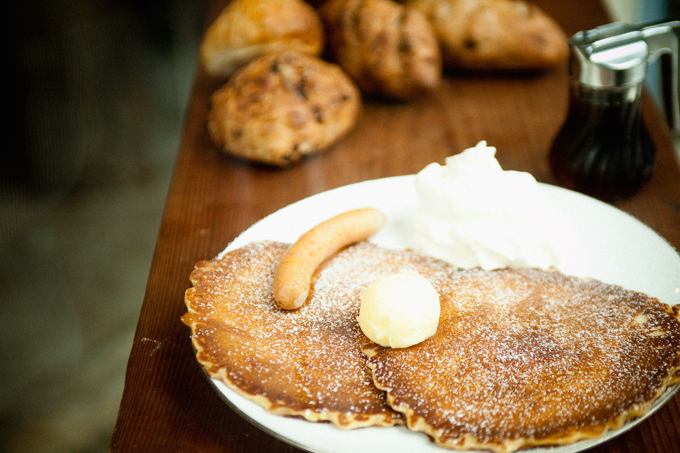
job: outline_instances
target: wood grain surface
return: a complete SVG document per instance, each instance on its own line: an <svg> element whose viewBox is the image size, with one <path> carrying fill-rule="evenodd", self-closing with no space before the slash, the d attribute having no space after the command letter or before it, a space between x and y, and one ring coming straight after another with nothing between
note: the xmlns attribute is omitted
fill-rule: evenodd
<svg viewBox="0 0 680 453"><path fill-rule="evenodd" d="M300 165L284 170L255 165L224 156L215 149L205 129L209 95L224 82L206 77L197 63L195 81L187 108L179 149L126 374L124 390L110 451L115 452L290 452L299 450L270 436L241 418L212 390L193 355L188 329L179 321L185 310L183 299L194 263L214 257L237 235L259 219L305 197L340 186L371 179L415 173L431 162L443 163L444 158L485 139L498 149L497 157L503 168L531 172L539 182L555 183L546 162L550 144L565 117L567 106L567 67L534 75L479 75L447 73L440 89L409 103L389 103L366 100L360 121L352 133L325 154L304 160ZM658 164L652 179L637 196L616 204L666 238L676 249L680 249L680 171L674 155L671 137L660 113L648 95L644 100L644 116L658 149ZM650 418L628 432L590 451L597 452L680 452L680 397L676 397ZM569 35L609 21L600 4L591 0L541 0L536 2L559 21ZM225 4L216 0L205 22L209 24Z"/></svg>

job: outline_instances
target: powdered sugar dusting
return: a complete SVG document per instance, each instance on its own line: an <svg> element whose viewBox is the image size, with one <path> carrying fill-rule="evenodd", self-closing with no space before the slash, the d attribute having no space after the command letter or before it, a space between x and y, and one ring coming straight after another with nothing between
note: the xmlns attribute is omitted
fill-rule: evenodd
<svg viewBox="0 0 680 453"><path fill-rule="evenodd" d="M332 411L361 414L379 414L397 419L398 415L386 406L383 393L376 389L365 368L366 358L359 348L366 340L356 320L363 291L380 275L393 269L413 266L407 255L395 253L390 265L384 266L384 252L369 244L358 244L346 249L320 267L313 280L309 298L301 308L293 311L282 310L275 303L272 293L273 272L287 245L270 242L257 242L226 255L223 259L199 264L192 276L196 292L188 304L199 320L194 339L204 348L198 357L213 374L225 369L229 383L249 394L265 394L275 407L292 407L297 410Z"/></svg>
<svg viewBox="0 0 680 453"><path fill-rule="evenodd" d="M395 403L442 432L440 440L447 442L469 434L483 441L499 441L524 437L539 438L575 430L602 429L605 423L627 410L652 398L668 373L671 362L680 349L680 325L655 299L596 281L584 281L557 273L532 269L485 272L474 269L456 274L439 289L443 292L440 328L435 336L421 344L403 351L384 349L369 360L376 380L396 398Z"/></svg>
<svg viewBox="0 0 680 453"><path fill-rule="evenodd" d="M190 317L194 322L194 338L199 360L209 372L244 394L264 396L272 410L285 409L312 419L335 419L348 422L374 417L394 422L397 415L386 406L383 393L377 389L366 370L367 362L379 387L388 390L398 410L413 414L411 421L423 420L437 432L439 442L454 442L465 436L475 436L481 443L528 437L539 439L576 430L597 432L608 421L654 398L680 349L680 324L657 300L618 287L534 269L487 271L472 269L460 272L448 264L407 251L390 251L365 242L347 248L322 265L312 281L311 297L296 311L281 310L274 301L271 290L274 269L288 245L271 242L257 242L227 254L222 260L199 263L191 277L195 287L186 294ZM363 292L378 276L410 269L426 277L440 294L441 316L437 334L422 343L406 349L381 348L368 361L359 349L369 343L356 322Z"/></svg>

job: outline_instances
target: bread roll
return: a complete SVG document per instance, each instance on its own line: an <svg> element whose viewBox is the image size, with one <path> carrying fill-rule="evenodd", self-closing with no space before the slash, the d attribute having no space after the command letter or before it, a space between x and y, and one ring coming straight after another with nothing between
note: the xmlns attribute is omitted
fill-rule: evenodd
<svg viewBox="0 0 680 453"><path fill-rule="evenodd" d="M229 77L237 69L256 58L267 54L284 50L293 50L310 55L319 55L323 49L324 40L323 27L316 11L312 6L302 0L233 0L207 29L200 47L200 59L207 73L213 76Z"/></svg>

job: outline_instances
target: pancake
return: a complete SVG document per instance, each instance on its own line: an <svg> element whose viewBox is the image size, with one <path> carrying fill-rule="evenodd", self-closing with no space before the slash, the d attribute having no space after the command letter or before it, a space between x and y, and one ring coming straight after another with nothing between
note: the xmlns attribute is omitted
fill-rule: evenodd
<svg viewBox="0 0 680 453"><path fill-rule="evenodd" d="M535 269L487 271L476 269L461 271L441 261L408 251L388 250L366 242L355 244L330 257L314 274L309 297L301 308L291 311L280 309L272 297L273 272L289 244L265 241L252 243L217 259L198 263L191 275L192 287L186 293L187 312L181 320L191 328L196 357L207 373L274 414L301 417L314 422L330 421L342 429L401 424L430 435L438 445L454 449L484 449L503 452L539 445L564 444L601 435L645 413L666 387L680 381L680 326L678 311L646 295L603 283ZM425 276L440 294L441 312L437 334L417 345L402 349L383 348L371 342L360 330L357 319L363 292L377 277L409 269Z"/></svg>
<svg viewBox="0 0 680 453"><path fill-rule="evenodd" d="M449 274L449 280L432 282L440 293L441 307L440 323L436 334L418 345L403 349L384 348L373 344L364 348L376 386L386 391L389 405L405 415L408 428L429 434L438 445L454 449L482 449L505 452L532 446L562 444L599 436L648 411L652 402L670 385L680 381L680 324L677 310L643 294L592 280L584 280L538 269L486 271L474 269Z"/></svg>
<svg viewBox="0 0 680 453"><path fill-rule="evenodd" d="M186 291L185 300L188 310L181 320L192 329L192 340L198 360L210 376L221 380L230 388L276 414L302 417L311 421L329 421L344 429L372 426L387 426L403 423L403 417L386 404L384 393L375 387L366 367L366 356L360 351L369 341L360 330L357 320L362 295L365 288L381 274L409 268L429 276L447 267L431 259L407 252L396 252L380 249L367 243L359 243L340 252L325 262L314 274L309 297L302 307L291 312L278 307L272 296L273 271L289 245L275 242L256 242L228 253L223 258L198 263L191 275L192 288Z"/></svg>

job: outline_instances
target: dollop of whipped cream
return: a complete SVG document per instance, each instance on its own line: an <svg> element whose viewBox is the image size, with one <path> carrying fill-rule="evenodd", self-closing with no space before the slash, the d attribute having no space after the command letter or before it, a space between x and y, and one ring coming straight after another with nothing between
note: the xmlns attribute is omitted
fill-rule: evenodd
<svg viewBox="0 0 680 453"><path fill-rule="evenodd" d="M552 207L540 191L535 178L529 173L503 170L495 157L496 149L481 141L477 145L447 159L444 166L432 162L416 175L416 188L419 204L414 220L414 240L418 251L449 262L460 268L480 267L486 270L509 267L531 267L548 268L556 264L556 254L550 245L547 220L551 218Z"/></svg>
<svg viewBox="0 0 680 453"><path fill-rule="evenodd" d="M414 271L403 271L395 274L391 274L380 277L364 291L358 319L360 327L366 336L374 342L382 346L397 348L405 348L421 342L433 335L436 331L439 321L440 310L439 295L427 279Z"/></svg>

